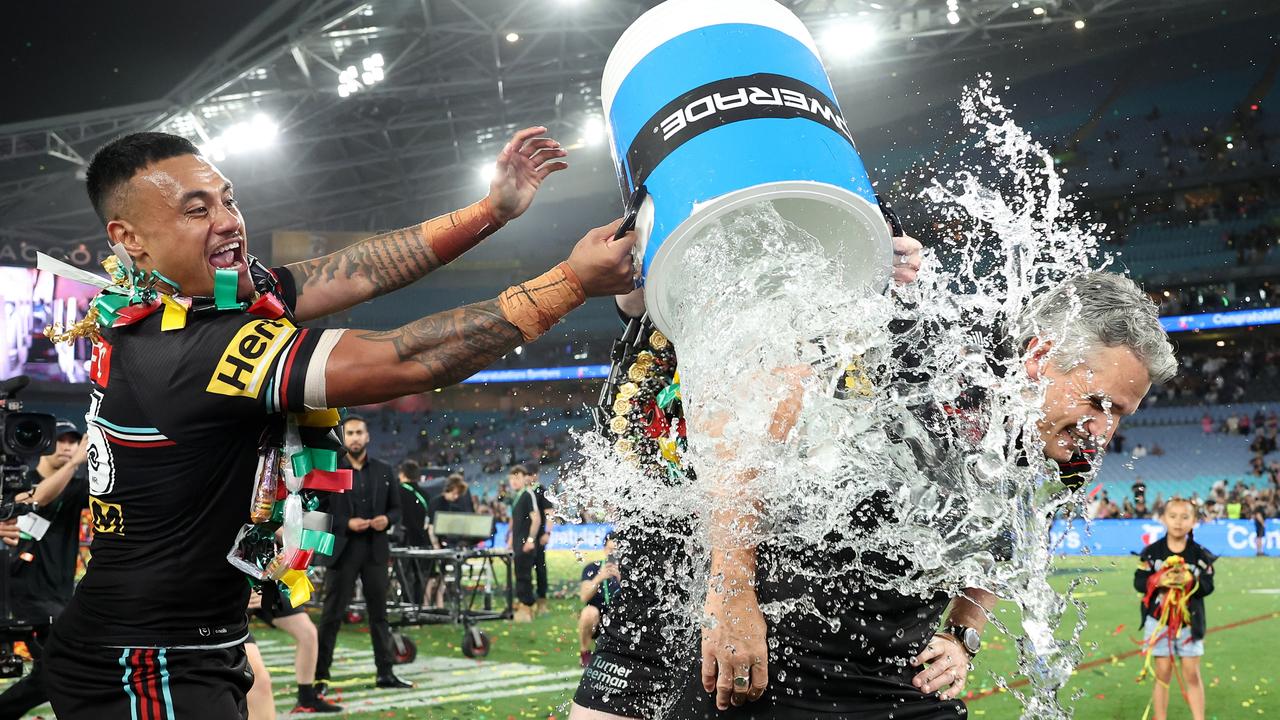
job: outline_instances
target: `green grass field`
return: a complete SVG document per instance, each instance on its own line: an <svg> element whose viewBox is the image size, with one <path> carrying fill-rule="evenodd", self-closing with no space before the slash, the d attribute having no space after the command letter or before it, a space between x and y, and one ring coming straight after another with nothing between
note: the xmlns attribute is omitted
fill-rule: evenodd
<svg viewBox="0 0 1280 720"><path fill-rule="evenodd" d="M488 623L482 626L495 640L488 661L495 664L497 685L486 693L485 681L473 682L474 661L424 673L419 686L429 686L389 708L376 692L365 692L373 677L352 677L341 682L351 718L466 718L470 720L565 717L577 677L576 614L580 604L574 599L552 600L552 611L532 624ZM1204 670L1209 718L1280 717L1274 647L1280 646L1280 559L1222 559L1217 566L1217 592L1206 601L1209 623ZM1150 696L1150 682L1136 683L1142 660L1136 653L1140 637L1136 596L1131 587L1133 560L1126 558L1061 559L1051 582L1063 590L1070 579L1086 573L1097 581L1079 592L1088 604L1088 624L1082 636L1086 656L1069 689L1082 695L1074 704L1076 718L1129 720L1140 718ZM969 681L971 716L988 720L1019 717L1018 702L1006 693L994 692L993 671L1017 683L1014 647L1007 637L988 632L984 650ZM408 631L419 644L419 665L429 656L461 661L459 628L437 625ZM254 633L287 660L268 663L276 682L278 706L285 711L292 703L292 669L287 659L287 636L260 627ZM568 592L582 567L571 552L553 552L549 560L554 586ZM369 651L367 632L351 626L343 631L339 646L351 651ZM1175 690L1169 718L1186 718L1190 715ZM1016 626L1016 609L1004 603L998 610L1010 626ZM416 666L403 667L408 675Z"/></svg>
<svg viewBox="0 0 1280 720"><path fill-rule="evenodd" d="M333 674L350 718L387 718L497 720L564 718L579 675L576 634L577 600L572 598L552 600L552 611L531 624L518 625L502 620L481 625L493 639L492 651L484 664L461 657L461 629L453 626L429 626L406 631L418 643L419 657L414 663L398 667L397 672L419 684L412 692L375 691L368 631L360 626L346 626L341 635ZM1275 657L1280 636L1280 558L1221 559L1217 566L1217 592L1206 601L1210 628L1203 669L1207 689L1208 717L1220 720L1280 717ZM1089 605L1088 623L1082 637L1086 656L1069 687L1081 695L1074 705L1076 718L1088 720L1138 720L1150 696L1150 682L1136 683L1142 660L1136 653L1140 637L1136 596L1131 587L1132 558L1061 559L1051 582L1063 590L1071 578L1086 574L1097 580L1079 593ZM1018 682L1013 646L1008 638L988 631L976 670L969 679L971 716L985 720L1018 719L1021 710L1016 700L1005 693L993 692L992 672ZM255 623L254 629L274 680L277 706L282 715L292 707L294 694L291 640L284 634ZM581 565L572 552L549 553L552 584L563 595L575 588ZM1176 690L1171 702L1170 719L1190 717ZM1016 627L1016 610L1006 603L998 609L1006 623ZM39 714L50 718L47 706Z"/></svg>

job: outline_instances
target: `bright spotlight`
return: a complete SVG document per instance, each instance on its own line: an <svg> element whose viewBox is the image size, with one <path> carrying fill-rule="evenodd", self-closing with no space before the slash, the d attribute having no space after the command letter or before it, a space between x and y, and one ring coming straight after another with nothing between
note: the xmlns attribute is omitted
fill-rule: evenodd
<svg viewBox="0 0 1280 720"><path fill-rule="evenodd" d="M478 167L477 172L477 176L481 183L488 185L494 179L497 170L496 163L488 162Z"/></svg>
<svg viewBox="0 0 1280 720"><path fill-rule="evenodd" d="M1045 14L1046 10L1042 7L1037 6L1032 9L1032 13L1037 16L1041 16Z"/></svg>
<svg viewBox="0 0 1280 720"><path fill-rule="evenodd" d="M583 128L583 140L586 145L597 145L605 139L606 131L602 117L592 115L587 118Z"/></svg>
<svg viewBox="0 0 1280 720"><path fill-rule="evenodd" d="M521 346L517 346L514 350L515 354L517 355L521 355L523 351L523 347Z"/></svg>
<svg viewBox="0 0 1280 720"><path fill-rule="evenodd" d="M958 24L960 21L960 17L956 11L949 11L946 15L949 24L954 25Z"/></svg>
<svg viewBox="0 0 1280 720"><path fill-rule="evenodd" d="M381 53L375 53L361 60L359 67L351 65L340 72L338 78L338 93L340 97L348 97L354 93L383 81L385 77L385 62Z"/></svg>
<svg viewBox="0 0 1280 720"><path fill-rule="evenodd" d="M1082 30L1086 27L1086 23L1083 19L1079 19L1074 22L1074 27L1078 30Z"/></svg>
<svg viewBox="0 0 1280 720"><path fill-rule="evenodd" d="M864 21L852 21L839 23L828 28L821 36L821 41L825 51L835 57L849 58L865 54L869 51L878 43L880 34L878 28L872 24Z"/></svg>
<svg viewBox="0 0 1280 720"><path fill-rule="evenodd" d="M520 39L520 35L515 32L511 32L505 35L505 39L510 43L517 43Z"/></svg>
<svg viewBox="0 0 1280 720"><path fill-rule="evenodd" d="M223 160L230 154L237 154L266 148L273 144L279 132L279 126L266 115L259 113L249 120L236 123L229 127L200 148L202 152L216 162Z"/></svg>

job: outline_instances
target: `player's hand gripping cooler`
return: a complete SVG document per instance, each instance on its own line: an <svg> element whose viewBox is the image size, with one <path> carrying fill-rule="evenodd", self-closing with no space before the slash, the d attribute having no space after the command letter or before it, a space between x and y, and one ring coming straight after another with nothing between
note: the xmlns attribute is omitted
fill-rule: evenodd
<svg viewBox="0 0 1280 720"><path fill-rule="evenodd" d="M819 240L829 254L844 259L849 288L881 290L890 275L892 245L871 185L809 31L793 13L772 0L670 0L645 13L621 37L608 58L602 81L602 102L623 197L633 200L646 304L654 325L679 345L673 326L675 277L682 271L682 258L704 230L733 213L768 203L783 217Z"/></svg>

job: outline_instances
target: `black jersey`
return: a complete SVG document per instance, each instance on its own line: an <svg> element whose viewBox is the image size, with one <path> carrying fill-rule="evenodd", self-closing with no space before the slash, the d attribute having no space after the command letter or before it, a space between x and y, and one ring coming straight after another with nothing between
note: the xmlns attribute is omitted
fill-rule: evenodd
<svg viewBox="0 0 1280 720"><path fill-rule="evenodd" d="M188 312L184 328L164 329L160 311L127 326L107 329L95 347L91 374L94 384L88 416L90 500L95 532L88 571L60 622L60 631L89 644L114 646L219 647L244 641L249 587L245 577L226 560L240 527L247 522L260 440L270 421L279 421L282 413L324 407L323 365L339 331L314 331L296 327L286 319L269 319L238 311Z"/></svg>
<svg viewBox="0 0 1280 720"><path fill-rule="evenodd" d="M1148 616L1155 617L1167 591L1150 583L1153 576L1163 568L1171 557L1177 556L1182 558L1195 579L1195 589L1186 602L1190 617L1190 630L1193 638L1202 639L1206 632L1206 622L1204 598L1214 591L1214 580L1213 565L1218 556L1188 536L1184 550L1175 553L1168 547L1167 538L1162 538L1144 548L1139 557L1139 567L1135 572L1133 588L1144 595L1141 605L1143 621Z"/></svg>
<svg viewBox="0 0 1280 720"><path fill-rule="evenodd" d="M532 522L531 515L539 509L533 492L526 488L518 494L513 504L510 531L513 549L519 553L525 540L531 538Z"/></svg>

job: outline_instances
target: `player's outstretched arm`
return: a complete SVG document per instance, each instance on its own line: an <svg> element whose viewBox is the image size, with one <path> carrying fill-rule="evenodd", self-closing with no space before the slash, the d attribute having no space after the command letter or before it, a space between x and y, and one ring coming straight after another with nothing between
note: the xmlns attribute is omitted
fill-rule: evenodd
<svg viewBox="0 0 1280 720"><path fill-rule="evenodd" d="M547 128L533 127L518 131L498 155L488 197L474 204L416 225L372 237L326 256L288 265L297 286L296 318L305 321L334 313L408 285L454 259L527 210L541 184L550 174L568 167L562 160L567 154L556 140L540 136Z"/></svg>
<svg viewBox="0 0 1280 720"><path fill-rule="evenodd" d="M325 372L325 400L330 407L369 404L454 384L479 371L523 343L534 340L589 297L615 294L632 285L631 247L636 239L631 232L616 240L612 239L622 220L591 231L578 242L568 260L539 277L508 289L498 298L434 314L389 331L348 330L341 336L329 357Z"/></svg>

